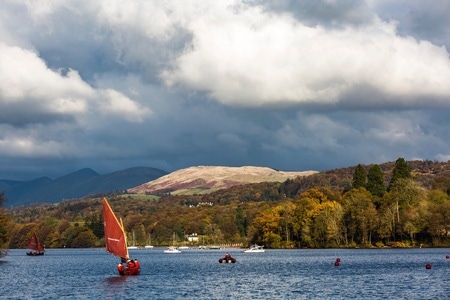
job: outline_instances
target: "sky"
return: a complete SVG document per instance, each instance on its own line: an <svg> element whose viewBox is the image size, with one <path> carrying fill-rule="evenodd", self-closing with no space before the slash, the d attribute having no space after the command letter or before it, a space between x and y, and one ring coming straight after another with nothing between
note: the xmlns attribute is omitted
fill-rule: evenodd
<svg viewBox="0 0 450 300"><path fill-rule="evenodd" d="M326 170L357 165L394 161L398 158L443 161L450 161L450 0L394 0L185 0L119 0L0 0L0 174L0 179L28 180L42 176L53 178L88 167L102 174L137 166L154 167L170 172L197 165L232 166L263 166L285 171Z"/></svg>

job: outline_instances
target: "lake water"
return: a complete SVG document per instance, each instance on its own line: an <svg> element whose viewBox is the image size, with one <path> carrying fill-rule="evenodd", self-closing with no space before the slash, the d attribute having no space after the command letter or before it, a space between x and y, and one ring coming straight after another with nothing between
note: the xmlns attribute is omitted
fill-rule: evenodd
<svg viewBox="0 0 450 300"><path fill-rule="evenodd" d="M220 250L187 250L180 254L164 254L162 248L130 250L132 258L137 258L141 263L141 276L117 276L116 266L119 260L102 249L49 249L44 256L34 257L25 256L26 250L10 250L8 255L0 260L0 299L7 299L450 299L450 259L446 259L446 255L450 255L450 249L373 249L281 250L268 250L264 253L245 253L241 250L234 249ZM238 261L234 264L219 264L218 259L224 256L226 250ZM335 267L334 263L338 256L341 260L340 266ZM426 269L426 264L431 264L431 269Z"/></svg>

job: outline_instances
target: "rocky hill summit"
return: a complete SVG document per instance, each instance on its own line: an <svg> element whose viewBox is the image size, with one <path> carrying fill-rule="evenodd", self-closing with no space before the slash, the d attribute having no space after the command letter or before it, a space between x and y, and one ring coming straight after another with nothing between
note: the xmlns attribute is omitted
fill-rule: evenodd
<svg viewBox="0 0 450 300"><path fill-rule="evenodd" d="M203 194L244 184L266 182L282 182L288 179L293 179L302 176L307 176L318 173L317 171L280 171L265 167L248 166L236 167L214 166L195 166L178 170L149 182L127 190L129 193L146 194L161 194L170 193L174 195Z"/></svg>

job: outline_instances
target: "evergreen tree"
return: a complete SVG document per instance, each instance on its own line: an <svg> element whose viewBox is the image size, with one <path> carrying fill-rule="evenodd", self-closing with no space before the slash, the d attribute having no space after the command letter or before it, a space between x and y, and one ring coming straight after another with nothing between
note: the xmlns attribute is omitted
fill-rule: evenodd
<svg viewBox="0 0 450 300"><path fill-rule="evenodd" d="M407 179L411 177L411 170L404 158L398 158L395 163L395 165L393 171L391 180L388 187L388 191L390 191L390 190L396 182L397 180L402 179Z"/></svg>
<svg viewBox="0 0 450 300"><path fill-rule="evenodd" d="M383 197L386 191L386 188L384 184L384 174L380 166L376 164L375 163L369 170L367 177L367 182L366 189L374 196Z"/></svg>
<svg viewBox="0 0 450 300"><path fill-rule="evenodd" d="M85 218L85 226L90 229L91 229L94 235L98 238L102 238L104 235L104 229L103 218L100 214L96 213L98 214L93 214Z"/></svg>
<svg viewBox="0 0 450 300"><path fill-rule="evenodd" d="M363 187L365 187L367 182L367 174L365 170L361 164L358 164L354 171L352 183L352 188L357 189Z"/></svg>

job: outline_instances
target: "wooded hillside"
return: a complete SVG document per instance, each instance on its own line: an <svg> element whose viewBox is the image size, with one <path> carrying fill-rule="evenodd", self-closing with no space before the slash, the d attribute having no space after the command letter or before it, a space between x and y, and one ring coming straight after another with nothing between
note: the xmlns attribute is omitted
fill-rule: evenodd
<svg viewBox="0 0 450 300"><path fill-rule="evenodd" d="M362 165L328 171L279 183L261 183L238 186L203 195L155 197L150 195L116 194L107 195L112 207L123 219L127 232L135 234L137 245L146 245L150 234L154 246L169 245L175 232L180 244L187 242L186 235L197 233L202 244L241 244L259 243L271 248L375 247L390 246L395 247L418 246L450 246L450 163L423 161L405 162L402 158L396 161L378 165ZM6 211L14 218L7 227L11 248L24 248L32 232L36 232L48 247L103 247L103 222L101 214L101 198L87 198L62 203L15 208Z"/></svg>

